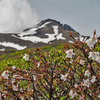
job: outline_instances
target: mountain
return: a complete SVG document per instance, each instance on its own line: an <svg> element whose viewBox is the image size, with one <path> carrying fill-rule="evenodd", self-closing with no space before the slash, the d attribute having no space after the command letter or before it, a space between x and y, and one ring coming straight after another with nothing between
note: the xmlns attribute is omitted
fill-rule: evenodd
<svg viewBox="0 0 100 100"><path fill-rule="evenodd" d="M22 33L10 33L8 34L4 33L6 34L1 33L0 36L0 51L9 50L22 50L28 48L41 47L49 45L55 45L59 43L70 43L68 42L72 43L73 41L73 39L69 37L69 32L71 32L73 36L77 39L81 41L85 40L90 37L82 36L71 27L70 26L66 24L62 24L59 22L55 20L51 19L47 19L45 20L44 20L40 22L36 25L34 27L25 29Z"/></svg>

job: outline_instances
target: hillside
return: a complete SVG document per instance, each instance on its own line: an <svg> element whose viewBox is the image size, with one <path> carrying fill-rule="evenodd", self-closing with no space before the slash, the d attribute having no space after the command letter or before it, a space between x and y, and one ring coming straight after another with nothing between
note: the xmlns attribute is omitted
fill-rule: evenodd
<svg viewBox="0 0 100 100"><path fill-rule="evenodd" d="M29 48L42 47L47 46L51 46L56 45L60 43L68 43L72 42L71 43L74 41L70 38L69 37L69 32L71 32L73 36L77 39L81 41L84 39L86 39L89 37L82 36L71 27L70 26L66 24L62 24L59 22L55 20L51 19L47 19L45 20L44 20L40 22L36 25L34 27L23 30L23 32L21 33L11 33L5 34L7 33L3 34L5 33L2 34L1 32L0 37L0 51L9 50L21 50Z"/></svg>

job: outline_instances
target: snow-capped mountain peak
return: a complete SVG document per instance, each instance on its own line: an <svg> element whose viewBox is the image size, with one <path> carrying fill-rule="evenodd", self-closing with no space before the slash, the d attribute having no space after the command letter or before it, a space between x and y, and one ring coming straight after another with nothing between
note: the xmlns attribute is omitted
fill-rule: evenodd
<svg viewBox="0 0 100 100"><path fill-rule="evenodd" d="M45 20L44 20L39 23L33 27L31 28L25 29L22 33L18 33L4 34L0 34L0 48L2 51L5 50L10 50L14 49L21 50L27 48L39 47L48 45L52 45L60 43L64 43L73 42L73 40L69 37L67 36L69 36L69 32L71 32L73 36L80 40L81 40L83 39L81 38L85 36L82 36L81 35L68 25L66 24L62 24L59 22L55 20L51 19L47 19Z"/></svg>

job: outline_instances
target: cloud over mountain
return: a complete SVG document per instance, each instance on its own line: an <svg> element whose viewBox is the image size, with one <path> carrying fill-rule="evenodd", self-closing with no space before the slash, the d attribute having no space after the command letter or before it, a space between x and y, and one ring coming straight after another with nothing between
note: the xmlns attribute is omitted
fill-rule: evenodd
<svg viewBox="0 0 100 100"><path fill-rule="evenodd" d="M15 32L21 31L28 27L32 27L33 26L38 22L38 18L39 18L35 10L31 8L29 2L28 4L27 0L0 0L0 31L1 33L6 32L6 33Z"/></svg>

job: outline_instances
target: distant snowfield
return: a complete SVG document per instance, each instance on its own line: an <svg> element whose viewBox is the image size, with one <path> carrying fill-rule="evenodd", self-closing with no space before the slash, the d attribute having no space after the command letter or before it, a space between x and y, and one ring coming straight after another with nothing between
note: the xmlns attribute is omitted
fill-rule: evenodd
<svg viewBox="0 0 100 100"><path fill-rule="evenodd" d="M25 40L31 41L31 42L35 43L40 42L47 43L56 39L58 40L61 39L66 40L64 39L66 38L62 37L62 33L58 34L58 26L52 26L54 30L54 34L48 34L50 33L44 34L48 36L48 38L42 38L35 36L26 36L24 35L29 35L29 32L30 34L35 33L36 29L37 28L29 30L26 34L26 32L24 33L25 32L18 34L20 37L18 37L14 35L11 36L13 36L20 39ZM44 27L51 22L47 22L49 23L46 23L37 29ZM32 32L30 32L30 31L31 31ZM23 38L23 36L24 36L24 37Z"/></svg>
<svg viewBox="0 0 100 100"><path fill-rule="evenodd" d="M17 44L10 42L0 42L0 45L7 47L11 47L17 49L18 50L22 50L26 48L28 46L21 46ZM0 49L0 51L4 51L6 49L2 48L4 49Z"/></svg>

